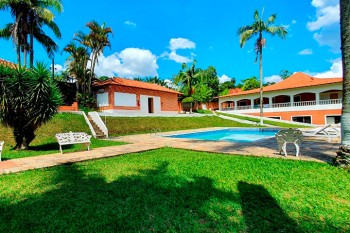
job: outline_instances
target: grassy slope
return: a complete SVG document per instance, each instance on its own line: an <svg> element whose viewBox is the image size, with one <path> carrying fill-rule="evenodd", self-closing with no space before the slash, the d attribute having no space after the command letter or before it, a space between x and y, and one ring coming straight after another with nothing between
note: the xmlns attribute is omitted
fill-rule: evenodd
<svg viewBox="0 0 350 233"><path fill-rule="evenodd" d="M234 156L164 148L158 150L110 158L9 175L0 175L0 232L177 232L350 232L350 175L342 170L320 163L265 158Z"/></svg>
<svg viewBox="0 0 350 233"><path fill-rule="evenodd" d="M305 126L297 124L290 123L278 122L267 120L263 120L264 124L273 125L273 126L289 128L306 128L309 126ZM255 118L247 116L243 116L231 114L223 113L222 114L221 112L217 114L219 114L230 117L244 120L248 120L253 122L260 123L260 119Z"/></svg>
<svg viewBox="0 0 350 233"><path fill-rule="evenodd" d="M252 127L252 125L237 123L238 122L223 119L213 116L204 116L202 117L107 117L107 126L109 130L109 135L124 135L129 134L150 133L154 129L159 129L163 132L170 131L201 128L212 127Z"/></svg>
<svg viewBox="0 0 350 233"><path fill-rule="evenodd" d="M44 154L58 153L59 149L57 141L55 138L55 133L70 132L68 131L77 132L85 132L91 134L88 126L85 122L83 116L75 114L65 113L61 113L63 114L58 114L50 121L46 124L40 127L36 132L36 137L30 145L32 148L28 151L16 151L12 150L15 144L11 128L6 128L0 125L0 140L5 141L5 146L4 150L2 154L2 159L6 160L7 159L19 158L33 156ZM121 144L120 142L116 142L92 139L91 148L106 146L117 145ZM75 144L77 145L71 145L63 146L64 152L78 151L79 150L85 149L83 145Z"/></svg>

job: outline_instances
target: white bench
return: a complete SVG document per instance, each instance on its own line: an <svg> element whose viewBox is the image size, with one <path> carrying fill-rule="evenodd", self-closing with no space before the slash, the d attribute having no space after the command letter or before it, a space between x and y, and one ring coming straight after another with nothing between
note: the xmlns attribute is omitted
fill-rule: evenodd
<svg viewBox="0 0 350 233"><path fill-rule="evenodd" d="M59 133L55 135L59 145L61 154L63 154L62 147L62 145L79 144L86 144L89 151L90 144L91 142L90 140L92 136L84 132L70 132L68 133Z"/></svg>
<svg viewBox="0 0 350 233"><path fill-rule="evenodd" d="M1 156L4 143L4 141L0 141L0 162L1 160Z"/></svg>
<svg viewBox="0 0 350 233"><path fill-rule="evenodd" d="M294 143L294 144L296 148L296 157L298 157L300 150L300 146L303 140L303 135L301 131L297 129L294 129L290 128L288 129L282 129L276 133L275 137L276 137L279 149L279 154L281 154L282 150L284 153L286 157L287 155L287 153L286 149L287 143Z"/></svg>

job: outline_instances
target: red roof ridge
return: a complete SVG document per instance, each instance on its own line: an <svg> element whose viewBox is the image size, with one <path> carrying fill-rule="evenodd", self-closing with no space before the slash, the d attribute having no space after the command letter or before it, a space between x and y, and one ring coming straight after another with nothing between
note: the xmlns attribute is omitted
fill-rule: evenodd
<svg viewBox="0 0 350 233"><path fill-rule="evenodd" d="M124 78L119 77L115 77L104 81L98 81L93 84L93 86L115 85L118 85L136 87L145 89L156 90L161 91L174 93L178 94L182 94L182 93L172 89L162 86L157 84L140 81Z"/></svg>
<svg viewBox="0 0 350 233"><path fill-rule="evenodd" d="M14 68L18 67L17 66L15 63L8 61L4 59L1 59L0 57L0 65L8 66Z"/></svg>

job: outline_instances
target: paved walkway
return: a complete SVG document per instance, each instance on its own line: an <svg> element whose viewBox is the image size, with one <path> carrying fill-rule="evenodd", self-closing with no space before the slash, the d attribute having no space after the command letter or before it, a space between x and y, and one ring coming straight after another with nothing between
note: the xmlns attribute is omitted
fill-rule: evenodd
<svg viewBox="0 0 350 233"><path fill-rule="evenodd" d="M165 147L169 147L194 150L199 151L203 151L241 155L260 156L287 159L302 160L322 162L330 162L335 157L335 153L339 146L339 141L331 142L314 138L307 138L301 147L301 155L295 158L295 150L294 145L288 145L287 149L288 153L287 157L278 154L278 147L275 138L271 138L251 143L237 143L221 141L209 141L193 140L164 137L164 135L172 134L168 132L166 133L134 135L113 138L112 140L121 141L131 143L126 145L108 147L96 148L89 151L84 151L60 154L61 153L46 155L8 160L0 162L0 174L12 173L70 163L102 158L117 156L128 153L140 152ZM193 132L194 130L184 130L175 132L177 133L190 131ZM202 131L204 130L195 130Z"/></svg>

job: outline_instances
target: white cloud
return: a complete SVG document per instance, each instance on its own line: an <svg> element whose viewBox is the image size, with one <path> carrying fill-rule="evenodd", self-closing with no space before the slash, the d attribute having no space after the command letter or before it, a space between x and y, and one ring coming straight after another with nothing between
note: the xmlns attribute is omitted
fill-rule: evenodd
<svg viewBox="0 0 350 233"><path fill-rule="evenodd" d="M317 7L316 16L317 17L315 21L307 23L307 28L311 31L313 31L321 29L323 27L339 22L339 4L335 4L337 5L321 7Z"/></svg>
<svg viewBox="0 0 350 233"><path fill-rule="evenodd" d="M296 24L298 22L296 20L292 20L292 24Z"/></svg>
<svg viewBox="0 0 350 233"><path fill-rule="evenodd" d="M197 56L193 53L190 54L191 57L179 55L177 52L177 50L182 49L195 49L196 45L194 42L188 39L184 38L171 38L169 43L170 53L169 52L165 52L159 57L168 57L169 59L174 61L178 63L187 63L193 60L193 56Z"/></svg>
<svg viewBox="0 0 350 233"><path fill-rule="evenodd" d="M171 51L169 55L168 53L168 57L169 59L174 61L178 63L186 63L191 61L191 59L187 57L183 56L177 54L176 51Z"/></svg>
<svg viewBox="0 0 350 233"><path fill-rule="evenodd" d="M328 78L343 77L342 66L342 60L340 59L335 60L331 61L332 63L330 70L313 74L314 77L323 78Z"/></svg>
<svg viewBox="0 0 350 233"><path fill-rule="evenodd" d="M130 27L136 27L136 23L135 23L131 21L128 20L124 22L124 24Z"/></svg>
<svg viewBox="0 0 350 233"><path fill-rule="evenodd" d="M265 83L268 82L276 82L276 83L282 80L282 78L278 75L271 75L273 76L264 77L264 81Z"/></svg>
<svg viewBox="0 0 350 233"><path fill-rule="evenodd" d="M66 68L59 64L54 64L54 69L55 71L53 72L57 73L64 72L62 71L66 70ZM50 69L52 69L52 65L50 65Z"/></svg>
<svg viewBox="0 0 350 233"><path fill-rule="evenodd" d="M228 76L224 74L220 77L219 78L219 83L223 83L227 81L230 81L232 79L228 77Z"/></svg>
<svg viewBox="0 0 350 233"><path fill-rule="evenodd" d="M196 46L196 44L190 40L185 38L172 38L169 43L170 44L169 48L171 49L169 50L175 51L179 49L194 49Z"/></svg>
<svg viewBox="0 0 350 233"><path fill-rule="evenodd" d="M99 63L95 69L95 73L99 76L106 76L111 77L117 75L121 77L126 77L130 78L135 77L158 76L157 70L158 68L157 62L157 58L151 51L143 49L135 48L127 48L119 53L115 53L109 56L105 57L102 54L99 58Z"/></svg>
<svg viewBox="0 0 350 233"><path fill-rule="evenodd" d="M170 88L177 89L177 86L169 79L165 79L164 81L168 86Z"/></svg>
<svg viewBox="0 0 350 233"><path fill-rule="evenodd" d="M327 46L331 47L331 51L335 53L340 53L340 49L339 17L339 0L313 0L312 4L316 9L316 13L315 20L307 23L307 27L309 31L315 32L313 38L318 42L320 46Z"/></svg>
<svg viewBox="0 0 350 233"><path fill-rule="evenodd" d="M297 53L300 55L309 55L313 54L313 50L311 49L303 49L305 50L301 50L301 51Z"/></svg>

